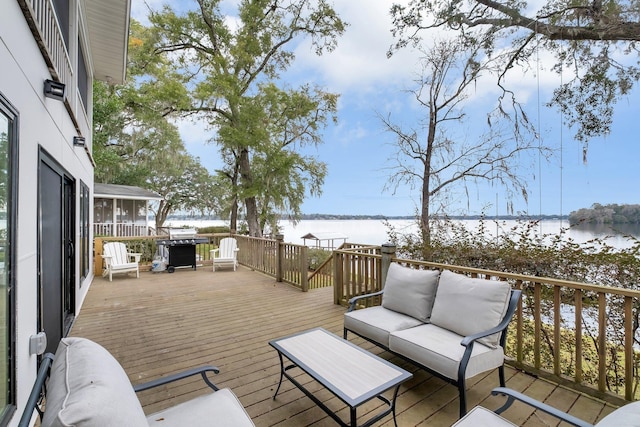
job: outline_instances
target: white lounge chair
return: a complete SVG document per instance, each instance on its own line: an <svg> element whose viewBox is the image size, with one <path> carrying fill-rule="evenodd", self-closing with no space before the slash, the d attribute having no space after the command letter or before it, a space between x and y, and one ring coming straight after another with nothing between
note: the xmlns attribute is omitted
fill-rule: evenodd
<svg viewBox="0 0 640 427"><path fill-rule="evenodd" d="M142 253L133 253L127 252L126 244L119 242L109 242L104 245L102 257L105 261L105 269L103 273L103 276L109 275L109 281L112 281L112 275L115 273L122 273L135 272L138 279L139 277L139 264Z"/></svg>
<svg viewBox="0 0 640 427"><path fill-rule="evenodd" d="M212 262L213 260L213 271L215 272L217 266L231 266L236 271L238 262L237 261L237 254L239 250L237 247L237 241L233 238L223 238L220 242L219 247L210 251Z"/></svg>

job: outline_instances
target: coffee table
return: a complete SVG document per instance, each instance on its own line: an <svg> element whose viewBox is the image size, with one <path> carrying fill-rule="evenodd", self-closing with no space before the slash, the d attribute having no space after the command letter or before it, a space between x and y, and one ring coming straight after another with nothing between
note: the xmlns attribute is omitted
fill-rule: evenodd
<svg viewBox="0 0 640 427"><path fill-rule="evenodd" d="M376 397L387 404L386 408L363 423L360 427L369 426L392 412L396 427L395 404L400 384L411 378L412 374L373 354L321 328L316 328L270 341L269 344L277 350L281 367L280 381L273 398L275 400L284 377L293 383L340 425L348 427L357 427L356 407ZM294 368L299 368L330 391L350 407L350 421L348 425L292 376L287 372ZM389 399L381 394L395 387L393 397ZM285 366L284 358L289 360L292 364Z"/></svg>

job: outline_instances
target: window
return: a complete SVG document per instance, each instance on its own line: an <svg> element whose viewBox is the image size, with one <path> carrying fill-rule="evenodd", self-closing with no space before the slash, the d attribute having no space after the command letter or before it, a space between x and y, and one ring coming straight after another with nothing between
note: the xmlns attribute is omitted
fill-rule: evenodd
<svg viewBox="0 0 640 427"><path fill-rule="evenodd" d="M90 195L88 186L83 182L81 182L80 199L80 238L79 247L80 251L79 256L81 284L88 275L90 270L89 261L90 252L89 254L90 212L89 213L90 205Z"/></svg>
<svg viewBox="0 0 640 427"><path fill-rule="evenodd" d="M15 409L14 388L14 375L13 352L15 307L14 300L14 266L15 254L13 250L16 246L15 237L17 187L16 183L17 147L18 114L0 93L0 423L6 420Z"/></svg>
<svg viewBox="0 0 640 427"><path fill-rule="evenodd" d="M95 199L94 204L94 223L113 223L113 201L110 199Z"/></svg>
<svg viewBox="0 0 640 427"><path fill-rule="evenodd" d="M147 217L147 205L145 200L135 200L134 203L135 219L135 223L138 224L146 225Z"/></svg>
<svg viewBox="0 0 640 427"><path fill-rule="evenodd" d="M83 48L80 38L78 38L78 51L77 80L78 90L83 103L83 106L86 112L87 111L88 105L88 82L89 82Z"/></svg>
<svg viewBox="0 0 640 427"><path fill-rule="evenodd" d="M53 0L53 4L60 29L67 51L69 48L69 0Z"/></svg>
<svg viewBox="0 0 640 427"><path fill-rule="evenodd" d="M132 223L134 220L134 200L118 200L117 203L116 215L117 213L116 222L119 223Z"/></svg>

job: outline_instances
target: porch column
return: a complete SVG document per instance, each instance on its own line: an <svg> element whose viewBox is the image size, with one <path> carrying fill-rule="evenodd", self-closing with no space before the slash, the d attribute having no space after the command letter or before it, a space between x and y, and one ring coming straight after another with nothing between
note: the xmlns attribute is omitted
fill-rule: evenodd
<svg viewBox="0 0 640 427"><path fill-rule="evenodd" d="M112 235L115 237L119 236L118 235L117 224L117 199L113 198L112 201L113 213L112 211L113 225L113 231Z"/></svg>

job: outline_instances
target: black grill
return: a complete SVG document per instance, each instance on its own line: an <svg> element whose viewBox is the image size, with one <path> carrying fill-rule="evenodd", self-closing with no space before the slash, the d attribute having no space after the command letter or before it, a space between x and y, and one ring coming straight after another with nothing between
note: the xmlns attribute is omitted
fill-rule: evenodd
<svg viewBox="0 0 640 427"><path fill-rule="evenodd" d="M176 267L191 266L195 271L196 267L196 245L200 243L208 243L209 239L203 238L195 237L195 230L179 230L173 233L170 231L170 239L157 239L156 244L165 248L164 250L161 249L160 253L168 253L167 266L167 272L173 273Z"/></svg>

